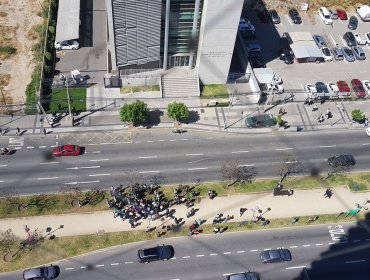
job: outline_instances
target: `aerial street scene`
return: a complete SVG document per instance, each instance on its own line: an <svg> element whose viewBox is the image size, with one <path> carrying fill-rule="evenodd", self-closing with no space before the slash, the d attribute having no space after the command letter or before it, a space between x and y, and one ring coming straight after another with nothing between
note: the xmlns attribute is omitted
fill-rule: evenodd
<svg viewBox="0 0 370 280"><path fill-rule="evenodd" d="M0 280L316 280L370 280L370 0L6 0L0 1Z"/></svg>

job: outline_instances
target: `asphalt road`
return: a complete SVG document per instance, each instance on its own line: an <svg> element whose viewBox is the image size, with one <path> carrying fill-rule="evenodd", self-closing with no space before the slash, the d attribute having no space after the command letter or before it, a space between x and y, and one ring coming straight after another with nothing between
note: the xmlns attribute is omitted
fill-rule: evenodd
<svg viewBox="0 0 370 280"><path fill-rule="evenodd" d="M226 233L218 235L210 235L165 239L158 241L141 242L117 247L60 262L61 273L59 279L77 280L92 279L111 279L130 280L134 279L171 280L210 280L225 279L228 274L251 270L258 272L263 280L326 280L330 279L343 280L354 279L358 280L367 279L370 271L370 234L365 228L353 223L338 225L307 226L298 228L274 229L250 232ZM147 264L139 264L137 260L137 249L155 246L162 243L174 245L175 253L174 259L164 262L160 261ZM292 262L273 264L261 264L259 257L261 251L281 247L288 248L292 254ZM20 271L15 273L1 274L0 279L12 280L20 278ZM305 267L309 278L304 278L302 272Z"/></svg>
<svg viewBox="0 0 370 280"><path fill-rule="evenodd" d="M357 162L354 171L368 170L370 166L369 138L365 134L363 130L339 131L285 134L273 135L269 134L257 135L235 135L216 133L190 132L180 135L169 134L163 132L133 135L131 143L86 145L86 153L78 157L70 157L56 158L51 155L51 146L59 142L53 134L41 141L33 136L22 136L22 144L15 154L10 156L1 156L0 173L0 189L14 189L22 193L57 192L63 184L78 185L85 188L96 186L107 188L113 185L128 183L143 180L149 180L155 175L162 175L168 183L189 183L194 182L198 179L202 181L213 181L218 179L220 167L227 162L235 162L240 165L254 166L258 177L270 177L279 175L279 170L282 161L302 161L306 168L305 173L315 174L328 171L326 159L331 156L339 154L353 154ZM0 142L1 146L8 146L7 138L2 138ZM12 142L17 141L17 137L13 137ZM29 145L35 147L29 149Z"/></svg>

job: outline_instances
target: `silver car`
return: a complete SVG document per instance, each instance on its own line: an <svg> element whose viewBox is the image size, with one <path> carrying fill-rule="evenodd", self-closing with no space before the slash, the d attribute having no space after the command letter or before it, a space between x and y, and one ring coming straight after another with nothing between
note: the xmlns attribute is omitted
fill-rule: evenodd
<svg viewBox="0 0 370 280"><path fill-rule="evenodd" d="M343 52L341 48L337 47L334 48L333 47L331 51L333 56L335 60L343 60L344 58Z"/></svg>
<svg viewBox="0 0 370 280"><path fill-rule="evenodd" d="M312 35L313 39L318 47L319 48L323 47L327 47L324 37L323 37L319 35L313 35L313 37Z"/></svg>
<svg viewBox="0 0 370 280"><path fill-rule="evenodd" d="M361 47L357 46L355 46L351 48L357 60L365 60L366 58L365 52L364 51Z"/></svg>
<svg viewBox="0 0 370 280"><path fill-rule="evenodd" d="M354 62L355 60L355 56L353 52L350 48L346 47L342 47L343 54L346 61L350 62Z"/></svg>

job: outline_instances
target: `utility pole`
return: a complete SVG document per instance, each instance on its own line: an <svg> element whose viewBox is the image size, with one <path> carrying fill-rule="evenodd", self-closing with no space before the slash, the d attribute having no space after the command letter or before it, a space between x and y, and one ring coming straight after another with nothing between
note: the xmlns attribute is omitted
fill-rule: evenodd
<svg viewBox="0 0 370 280"><path fill-rule="evenodd" d="M69 115L71 119L72 125L72 126L74 125L74 121L73 116L71 110L71 106L70 97L69 90L68 77L66 78L67 94L67 99L68 105Z"/></svg>

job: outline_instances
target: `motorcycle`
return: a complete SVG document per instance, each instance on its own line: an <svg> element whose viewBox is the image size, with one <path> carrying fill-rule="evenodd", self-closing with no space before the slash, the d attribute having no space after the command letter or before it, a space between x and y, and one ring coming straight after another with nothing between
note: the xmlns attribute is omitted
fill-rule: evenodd
<svg viewBox="0 0 370 280"><path fill-rule="evenodd" d="M2 148L0 154L3 155L11 155L12 154L12 150L6 148Z"/></svg>

